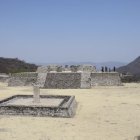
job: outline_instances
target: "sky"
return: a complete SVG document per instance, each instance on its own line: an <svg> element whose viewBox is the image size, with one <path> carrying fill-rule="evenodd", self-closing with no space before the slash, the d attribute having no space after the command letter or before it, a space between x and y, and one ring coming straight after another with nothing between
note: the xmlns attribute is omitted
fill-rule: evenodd
<svg viewBox="0 0 140 140"><path fill-rule="evenodd" d="M124 62L129 62L136 58L136 57L140 56L140 0L0 0L0 57L17 58L24 60L28 62L43 63L57 63L73 61L74 62L88 62L86 61L97 62L115 61Z"/></svg>

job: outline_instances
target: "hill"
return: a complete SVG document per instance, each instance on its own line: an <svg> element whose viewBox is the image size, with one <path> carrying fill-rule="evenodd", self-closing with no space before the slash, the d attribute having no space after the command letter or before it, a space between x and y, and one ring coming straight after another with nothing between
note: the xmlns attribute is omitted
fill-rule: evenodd
<svg viewBox="0 0 140 140"><path fill-rule="evenodd" d="M125 75L127 74L132 75L131 78L135 81L140 81L140 56L133 61L127 65L125 66L123 66L117 69L117 71Z"/></svg>
<svg viewBox="0 0 140 140"><path fill-rule="evenodd" d="M38 67L34 64L27 63L24 61L20 60L17 58L6 58L0 57L0 73L8 73L6 74L11 73L26 72L35 72L37 68Z"/></svg>

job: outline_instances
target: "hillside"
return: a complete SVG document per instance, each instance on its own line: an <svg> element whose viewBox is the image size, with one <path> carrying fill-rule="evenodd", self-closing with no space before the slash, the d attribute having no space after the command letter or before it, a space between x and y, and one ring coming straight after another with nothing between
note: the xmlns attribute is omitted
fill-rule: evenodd
<svg viewBox="0 0 140 140"><path fill-rule="evenodd" d="M140 81L140 56L133 61L127 65L125 66L123 66L117 69L118 72L125 74L129 74L133 75L133 80L136 81L134 80L139 81Z"/></svg>
<svg viewBox="0 0 140 140"><path fill-rule="evenodd" d="M0 73L8 73L6 74L10 73L25 72L32 72L36 71L37 67L35 64L33 64L27 63L23 61L18 59L19 58L6 58L0 57Z"/></svg>

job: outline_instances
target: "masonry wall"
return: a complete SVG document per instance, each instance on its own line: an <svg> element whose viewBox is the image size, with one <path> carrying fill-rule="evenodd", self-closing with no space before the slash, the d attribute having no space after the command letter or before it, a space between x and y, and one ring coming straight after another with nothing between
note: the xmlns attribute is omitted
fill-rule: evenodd
<svg viewBox="0 0 140 140"><path fill-rule="evenodd" d="M97 72L99 73L91 73L91 87L98 86L118 86L122 85L119 73L115 72L102 72L104 73L100 72L101 73Z"/></svg>
<svg viewBox="0 0 140 140"><path fill-rule="evenodd" d="M119 74L120 73L112 72L107 73L103 72L97 72L93 73L87 72L55 72L41 73L27 72L23 72L25 73L20 73L12 74L11 78L9 79L8 86L29 86L33 84L31 83L35 83L38 84L41 88L60 89L75 89L84 88L82 89L90 88L96 86L118 86L123 84L121 84L121 80Z"/></svg>
<svg viewBox="0 0 140 140"><path fill-rule="evenodd" d="M8 86L28 86L33 84L31 83L35 83L37 79L37 73L33 72L24 72L22 73L15 73L11 75L11 77L8 82Z"/></svg>
<svg viewBox="0 0 140 140"><path fill-rule="evenodd" d="M76 89L81 88L81 73L66 73L60 72L62 73L47 73L46 80L44 86L44 88L57 89Z"/></svg>
<svg viewBox="0 0 140 140"><path fill-rule="evenodd" d="M0 73L0 82L7 82L9 78L9 75L8 75L4 73Z"/></svg>
<svg viewBox="0 0 140 140"><path fill-rule="evenodd" d="M81 88L84 89L91 88L91 73L89 72L82 72L81 75Z"/></svg>

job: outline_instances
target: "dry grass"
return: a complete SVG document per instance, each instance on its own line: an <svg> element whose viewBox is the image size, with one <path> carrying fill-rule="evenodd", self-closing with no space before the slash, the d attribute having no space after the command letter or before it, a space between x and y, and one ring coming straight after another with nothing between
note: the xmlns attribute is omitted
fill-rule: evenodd
<svg viewBox="0 0 140 140"><path fill-rule="evenodd" d="M116 87L98 87L91 89L67 89L63 90L45 89L41 89L41 94L66 95L75 95L78 103L77 113L74 118L61 118L39 117L29 117L21 116L23 117L15 116L0 116L0 140L87 140L133 140L135 136L140 135L140 84L125 84L124 86ZM0 83L0 99L3 99L12 95L19 94L32 94L32 87L7 87L7 84Z"/></svg>

